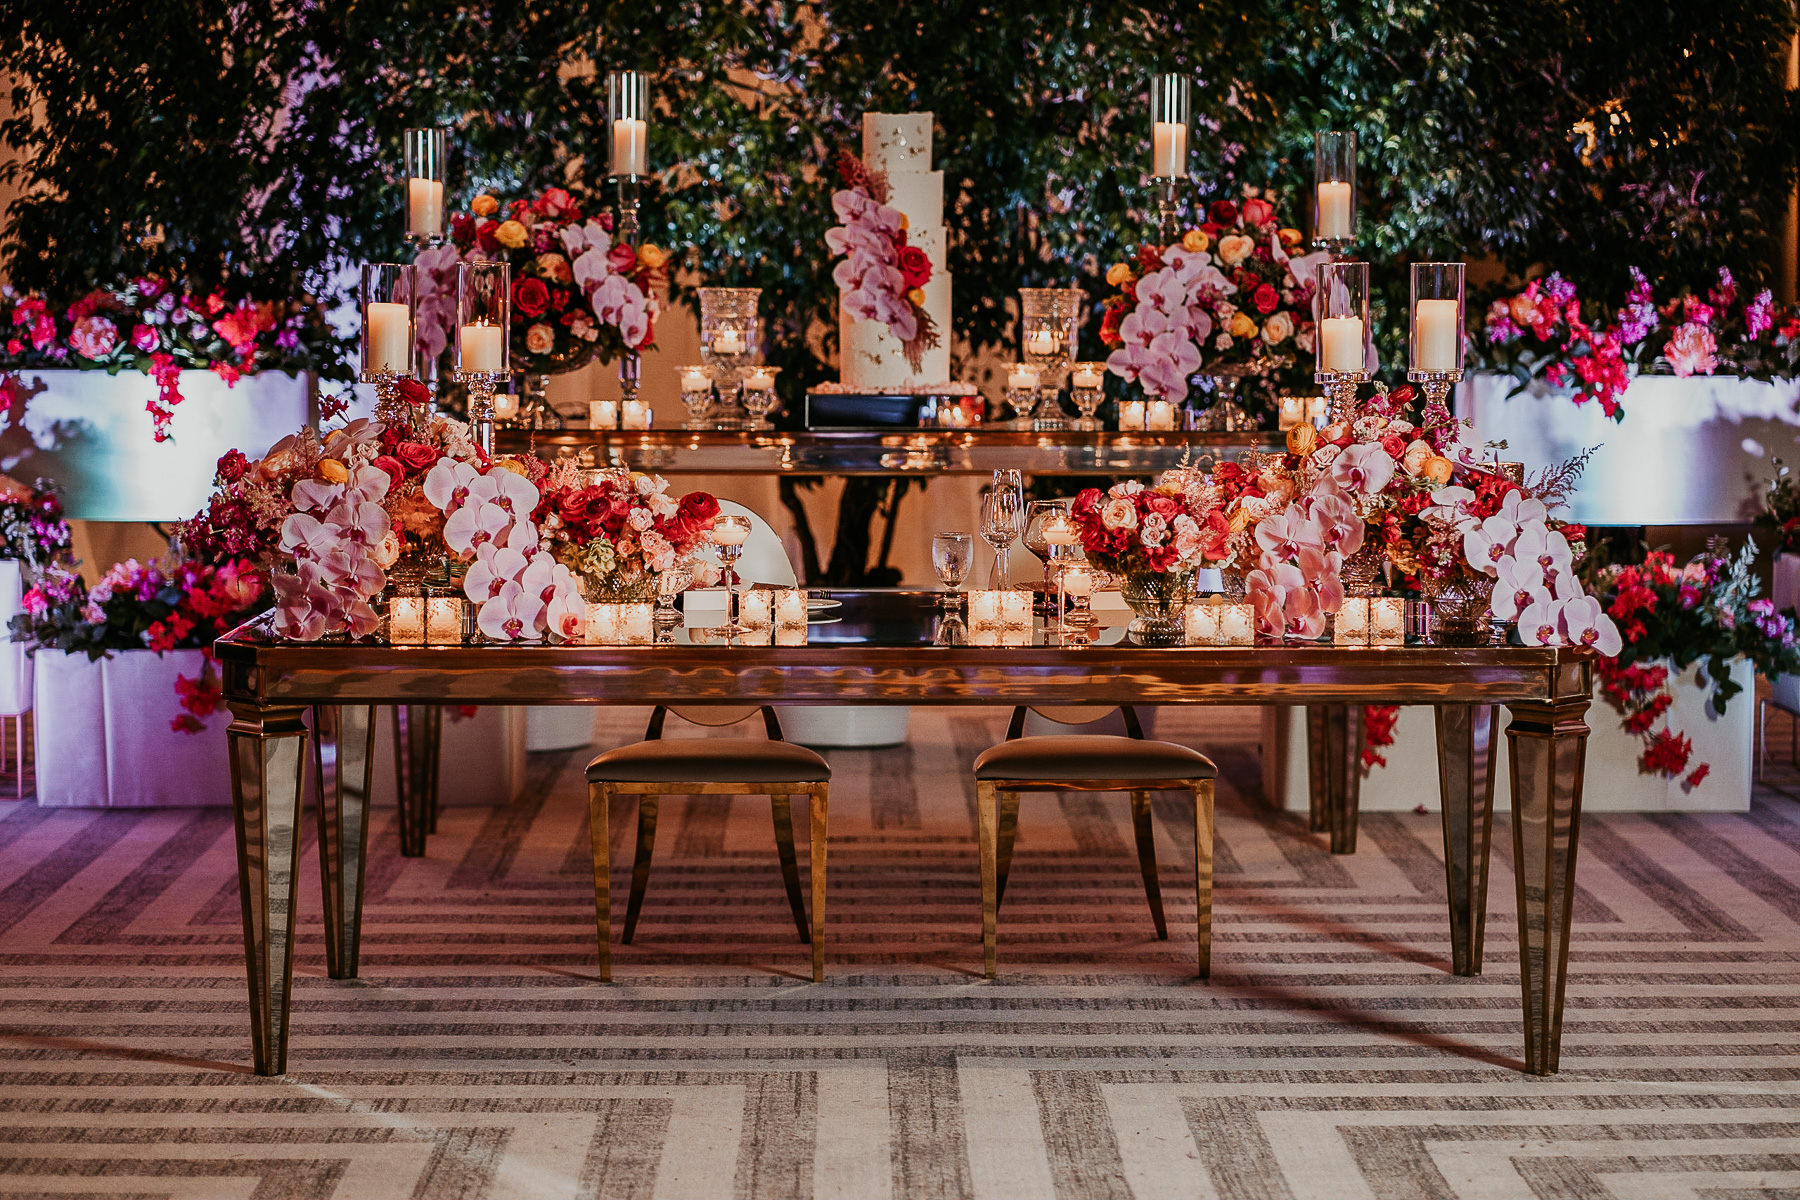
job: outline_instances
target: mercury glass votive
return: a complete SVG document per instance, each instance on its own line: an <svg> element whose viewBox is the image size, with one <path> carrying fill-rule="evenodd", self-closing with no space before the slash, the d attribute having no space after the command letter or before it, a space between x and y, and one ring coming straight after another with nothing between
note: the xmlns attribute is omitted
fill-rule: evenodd
<svg viewBox="0 0 1800 1200"><path fill-rule="evenodd" d="M968 623L971 629L978 627L996 628L1002 624L1002 598L1006 593L1000 590L978 589L967 592Z"/></svg>
<svg viewBox="0 0 1800 1200"><path fill-rule="evenodd" d="M1118 427L1120 431L1144 431L1146 427L1146 406L1143 400L1121 400L1118 406Z"/></svg>
<svg viewBox="0 0 1800 1200"><path fill-rule="evenodd" d="M1405 646L1406 600L1399 596L1376 596L1369 599L1370 611L1369 644L1373 646Z"/></svg>
<svg viewBox="0 0 1800 1200"><path fill-rule="evenodd" d="M1206 599L1190 603L1185 612L1184 621L1185 642L1191 646L1213 646L1218 644L1223 605L1214 604Z"/></svg>
<svg viewBox="0 0 1800 1200"><path fill-rule="evenodd" d="M389 644L395 646L424 646L427 642L427 619L426 598L422 595L396 595L389 599L387 618L387 639Z"/></svg>
<svg viewBox="0 0 1800 1200"><path fill-rule="evenodd" d="M1012 589L1004 591L1000 594L1000 623L1009 630L1031 627L1033 595L1025 590Z"/></svg>
<svg viewBox="0 0 1800 1200"><path fill-rule="evenodd" d="M1366 646L1369 639L1369 598L1351 596L1345 598L1335 617L1334 628L1334 644L1342 646Z"/></svg>
<svg viewBox="0 0 1800 1200"><path fill-rule="evenodd" d="M465 598L447 589L433 589L425 596L425 643L435 646L454 646L463 644Z"/></svg>
<svg viewBox="0 0 1800 1200"><path fill-rule="evenodd" d="M779 589L775 592L774 611L774 620L778 628L805 627L808 615L807 592L803 589Z"/></svg>
<svg viewBox="0 0 1800 1200"><path fill-rule="evenodd" d="M773 609L775 593L767 588L753 588L743 592L740 601L740 622L753 629L765 629L773 624Z"/></svg>
<svg viewBox="0 0 1800 1200"><path fill-rule="evenodd" d="M1253 604L1245 602L1232 602L1221 606L1218 645L1239 647L1255 645L1255 614Z"/></svg>

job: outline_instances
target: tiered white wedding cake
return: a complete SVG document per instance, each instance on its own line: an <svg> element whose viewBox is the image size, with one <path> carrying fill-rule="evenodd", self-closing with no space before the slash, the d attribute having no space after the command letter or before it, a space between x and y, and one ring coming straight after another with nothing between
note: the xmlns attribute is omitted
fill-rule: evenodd
<svg viewBox="0 0 1800 1200"><path fill-rule="evenodd" d="M923 289L923 306L939 334L938 345L924 350L918 371L913 370L901 343L883 321L856 318L840 304L841 381L845 392L943 392L950 379L951 276L947 269L946 237L943 225L943 172L931 170L933 113L890 114L864 113L862 159L867 169L884 174L889 188L888 204L906 217L907 244L926 253L932 272Z"/></svg>

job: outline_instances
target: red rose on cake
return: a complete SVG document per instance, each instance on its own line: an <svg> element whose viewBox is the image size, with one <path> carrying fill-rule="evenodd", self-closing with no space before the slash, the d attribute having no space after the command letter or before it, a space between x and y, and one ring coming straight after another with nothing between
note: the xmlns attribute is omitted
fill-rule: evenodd
<svg viewBox="0 0 1800 1200"><path fill-rule="evenodd" d="M900 249L898 257L898 266L903 276L905 289L922 288L932 277L932 268L927 253L915 246L906 246Z"/></svg>

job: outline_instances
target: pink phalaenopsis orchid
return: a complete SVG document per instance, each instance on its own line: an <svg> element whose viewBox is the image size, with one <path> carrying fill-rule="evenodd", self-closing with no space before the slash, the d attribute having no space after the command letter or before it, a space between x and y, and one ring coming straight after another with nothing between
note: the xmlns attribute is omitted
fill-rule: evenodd
<svg viewBox="0 0 1800 1200"><path fill-rule="evenodd" d="M1492 594L1491 609L1495 616L1506 621L1517 621L1525 610L1535 604L1548 604L1553 595L1546 586L1542 571L1533 560L1522 562L1511 556L1505 556L1496 565L1496 585Z"/></svg>
<svg viewBox="0 0 1800 1200"><path fill-rule="evenodd" d="M1345 448L1332 462L1330 477L1336 485L1346 493L1365 497L1375 495L1383 490L1395 474L1396 465L1393 459L1382 446L1376 443L1358 443Z"/></svg>

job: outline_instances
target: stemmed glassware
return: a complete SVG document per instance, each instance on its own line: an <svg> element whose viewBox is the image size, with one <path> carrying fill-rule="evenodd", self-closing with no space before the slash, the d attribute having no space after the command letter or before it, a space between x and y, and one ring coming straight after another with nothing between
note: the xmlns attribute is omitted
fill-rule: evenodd
<svg viewBox="0 0 1800 1200"><path fill-rule="evenodd" d="M1040 521L1038 535L1045 544L1044 560L1047 580L1053 575L1056 589L1055 612L1057 620L1052 632L1065 635L1076 631L1076 627L1067 618L1067 594L1066 579L1070 569L1082 558L1082 550L1079 544L1080 530L1067 509L1054 502Z"/></svg>
<svg viewBox="0 0 1800 1200"><path fill-rule="evenodd" d="M1009 555L1011 544L1021 537L1025 509L1021 474L1017 469L1003 469L993 472L993 484L983 504L981 534L995 554L994 574L998 590L1007 590L1011 588Z"/></svg>
<svg viewBox="0 0 1800 1200"><path fill-rule="evenodd" d="M741 581L735 570L735 564L741 557L744 543L753 529L748 517L732 514L723 514L715 518L712 528L712 539L717 546L724 569L721 580L727 591L728 600L726 634L731 635L742 635L750 632L750 628L742 622L740 593Z"/></svg>
<svg viewBox="0 0 1800 1200"><path fill-rule="evenodd" d="M750 417L747 427L757 430L773 428L766 415L776 406L778 397L775 388L775 377L782 368L771 366L758 366L749 369L744 373L742 383L742 402Z"/></svg>
<svg viewBox="0 0 1800 1200"><path fill-rule="evenodd" d="M704 429L713 427L707 419L714 407L713 392L713 369L704 365L678 367L677 371L681 392L681 398L689 418L684 427L690 429Z"/></svg>
<svg viewBox="0 0 1800 1200"><path fill-rule="evenodd" d="M935 535L932 542L932 565L940 584L947 590L943 602L946 608L958 608L963 600L961 589L973 561L973 537L965 532L943 532Z"/></svg>
<svg viewBox="0 0 1800 1200"><path fill-rule="evenodd" d="M674 607L674 598L691 586L694 581L691 562L683 558L667 570L657 573L656 577L657 605L654 616L654 625L659 631L671 629L681 623L681 615Z"/></svg>

